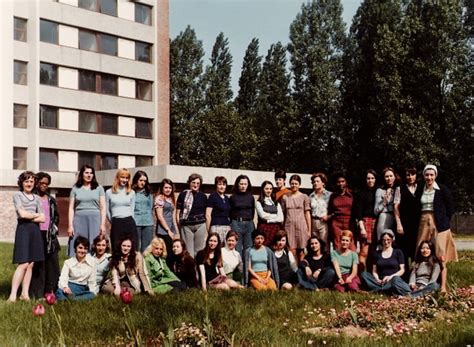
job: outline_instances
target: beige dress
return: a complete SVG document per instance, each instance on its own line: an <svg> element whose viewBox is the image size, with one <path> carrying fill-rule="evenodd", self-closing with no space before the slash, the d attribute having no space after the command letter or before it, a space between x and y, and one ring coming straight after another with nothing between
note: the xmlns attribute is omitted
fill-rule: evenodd
<svg viewBox="0 0 474 347"><path fill-rule="evenodd" d="M309 197L305 193L283 195L281 202L282 208L284 212L285 218L284 228L288 236L287 241L290 248L298 248L302 249L306 247L309 236L309 232L306 221L305 212L311 210L310 201Z"/></svg>

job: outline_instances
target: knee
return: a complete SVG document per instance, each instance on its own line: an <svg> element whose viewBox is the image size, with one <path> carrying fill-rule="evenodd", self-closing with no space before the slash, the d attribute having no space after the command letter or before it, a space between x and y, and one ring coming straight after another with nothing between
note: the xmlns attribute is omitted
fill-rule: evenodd
<svg viewBox="0 0 474 347"><path fill-rule="evenodd" d="M290 290L294 287L289 283L284 283L281 288L285 290Z"/></svg>

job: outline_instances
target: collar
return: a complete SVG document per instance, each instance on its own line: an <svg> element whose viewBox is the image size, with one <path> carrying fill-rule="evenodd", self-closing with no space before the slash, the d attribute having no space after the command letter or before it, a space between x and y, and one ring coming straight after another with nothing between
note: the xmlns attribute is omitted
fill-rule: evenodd
<svg viewBox="0 0 474 347"><path fill-rule="evenodd" d="M435 181L433 185L433 189L438 190L440 190L440 188L436 181ZM425 186L424 190L426 190L426 183Z"/></svg>
<svg viewBox="0 0 474 347"><path fill-rule="evenodd" d="M85 258L84 263L86 263L90 266L93 267L95 262L96 262L92 257L90 254L87 254ZM75 256L73 258L69 258L73 260L72 262L73 262L72 266L74 266L80 263Z"/></svg>

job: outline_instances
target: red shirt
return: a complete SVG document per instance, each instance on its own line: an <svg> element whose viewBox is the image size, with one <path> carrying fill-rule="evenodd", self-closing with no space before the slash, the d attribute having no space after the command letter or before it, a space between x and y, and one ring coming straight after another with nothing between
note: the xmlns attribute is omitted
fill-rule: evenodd
<svg viewBox="0 0 474 347"><path fill-rule="evenodd" d="M341 216L341 215L350 217L351 215L353 200L353 196L351 191L347 191L342 194L333 193L330 198L328 205L328 213L337 216Z"/></svg>

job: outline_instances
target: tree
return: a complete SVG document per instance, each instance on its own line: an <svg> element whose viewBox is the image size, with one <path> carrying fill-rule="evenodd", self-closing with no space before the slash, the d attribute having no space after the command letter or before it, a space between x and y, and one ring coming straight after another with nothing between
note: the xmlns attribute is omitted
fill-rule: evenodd
<svg viewBox="0 0 474 347"><path fill-rule="evenodd" d="M170 127L171 163L178 165L194 165L196 156L196 148L193 142L196 135L196 124L204 104L204 99L202 82L203 62L204 51L202 46L202 42L197 39L195 32L189 25L185 30L178 35L170 44L170 82L171 96Z"/></svg>
<svg viewBox="0 0 474 347"><path fill-rule="evenodd" d="M294 161L299 164L296 169L309 172L318 168L322 169L331 170L339 165L342 160L337 154L342 152L338 126L342 123L339 119L340 113L340 93L338 85L342 74L342 55L346 42L345 27L342 17L342 7L339 0L314 0L302 5L301 11L290 26L290 42L288 46L293 77L293 96L298 117L300 130L295 138L289 139L295 148L294 155Z"/></svg>

